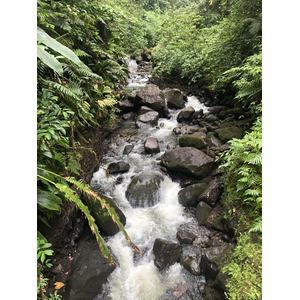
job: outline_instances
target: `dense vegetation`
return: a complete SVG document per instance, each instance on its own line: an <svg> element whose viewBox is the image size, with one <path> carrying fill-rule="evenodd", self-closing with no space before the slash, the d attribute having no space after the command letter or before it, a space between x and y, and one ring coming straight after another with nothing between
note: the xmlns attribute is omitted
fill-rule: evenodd
<svg viewBox="0 0 300 300"><path fill-rule="evenodd" d="M75 203L86 216L104 254L112 261L111 257L87 208L80 199L79 194L84 193L91 197L97 197L82 180L85 174L81 165L82 157L86 152L94 152L91 148L80 145L78 137L84 139L85 129L112 125L118 111L117 105L122 97L120 91L122 84L126 82L128 71L123 59L127 54L137 58L145 48L151 48L154 56L154 78L206 87L214 92L217 97L231 97L250 110L256 121L252 130L241 139L232 139L230 148L220 159L226 171L223 179L225 188L223 200L228 220L234 220L238 225L236 231L237 246L232 256L224 266L224 272L230 274L228 299L261 299L261 213L262 208L261 153L261 96L262 64L261 41L261 1L239 0L203 0L199 1L159 0L78 1L74 0L38 0L38 22L37 98L38 224L48 225L52 217L61 210L61 205L69 200ZM49 258L52 254L51 246L38 231L38 297L45 299L46 280L42 271L51 266ZM103 200L98 198L111 214L116 214ZM118 224L131 244L130 239L116 218ZM59 295L50 295L48 299L59 299Z"/></svg>

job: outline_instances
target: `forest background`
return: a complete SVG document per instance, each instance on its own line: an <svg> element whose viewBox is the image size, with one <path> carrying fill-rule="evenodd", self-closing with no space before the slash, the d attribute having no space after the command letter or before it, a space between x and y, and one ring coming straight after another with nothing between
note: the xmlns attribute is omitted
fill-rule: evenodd
<svg viewBox="0 0 300 300"><path fill-rule="evenodd" d="M297 196L299 162L297 156L297 136L295 132L298 126L298 103L297 88L299 84L300 54L299 33L299 5L293 1L280 2L263 0L263 127L263 249L263 291L264 299L292 299L296 292L298 277L294 276L300 266L299 258L296 251L284 260L294 262L290 265L281 262L281 248L285 247L296 240L299 223ZM2 37L1 54L3 68L1 79L2 92L1 127L2 131L1 166L2 200L1 234L2 238L1 257L5 263L2 273L4 277L2 293L9 300L16 290L27 299L35 298L36 245L36 92L36 1L16 1L2 5L0 16ZM287 155L282 150L290 149Z"/></svg>

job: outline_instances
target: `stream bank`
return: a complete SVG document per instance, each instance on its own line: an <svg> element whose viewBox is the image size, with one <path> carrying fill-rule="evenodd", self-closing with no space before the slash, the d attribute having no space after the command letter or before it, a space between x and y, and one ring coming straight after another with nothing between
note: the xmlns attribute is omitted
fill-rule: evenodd
<svg viewBox="0 0 300 300"><path fill-rule="evenodd" d="M65 255L65 265L59 262L51 268L56 280L67 283L63 299L112 299L224 299L226 279L219 271L222 258L233 249L232 228L226 224L222 214L221 191L220 179L222 172L214 162L216 155L230 147L225 143L233 137L241 137L244 131L251 125L250 121L239 120L240 110L222 105L212 105L212 100L204 90L199 90L196 97L186 88L183 94L179 89L163 89L147 82L150 63L143 63L136 74L132 74L133 87L141 89L130 95L121 104L123 120L106 140L98 145L103 151L100 170L88 167L96 172L91 181L91 185L94 189L111 196L126 216L126 229L132 239L145 254L140 258L129 247L120 233L105 238L116 257L117 268L111 268L96 253L94 260L84 259L88 248L88 257L93 257L94 253L99 251L84 219L74 208L69 208L69 215L64 213L64 222L57 228L63 228L64 232L56 232L54 236L64 236L73 233L73 238L64 241L57 250L61 255ZM83 274L87 268L91 270L85 286L82 279L76 279L78 274ZM107 179L102 167L109 170L111 176ZM95 266L96 260L101 261L99 267ZM145 218L149 218L150 223L145 224ZM108 281L99 292L107 277ZM49 242L59 245L49 238ZM104 270L100 275L99 269Z"/></svg>

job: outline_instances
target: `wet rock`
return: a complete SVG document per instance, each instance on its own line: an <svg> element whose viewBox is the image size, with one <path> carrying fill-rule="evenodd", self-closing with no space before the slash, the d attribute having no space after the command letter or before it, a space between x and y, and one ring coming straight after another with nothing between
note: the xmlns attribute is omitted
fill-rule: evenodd
<svg viewBox="0 0 300 300"><path fill-rule="evenodd" d="M226 142L232 139L233 138L241 139L243 135L243 129L235 126L230 126L232 127L227 127L219 128L217 131L219 138L222 142Z"/></svg>
<svg viewBox="0 0 300 300"><path fill-rule="evenodd" d="M209 113L212 114L217 115L223 110L229 109L227 107L223 106L213 106L209 108Z"/></svg>
<svg viewBox="0 0 300 300"><path fill-rule="evenodd" d="M120 110L121 108L122 113L127 113L133 111L135 109L135 105L129 100L127 99L123 99L125 100L121 100L121 105Z"/></svg>
<svg viewBox="0 0 300 300"><path fill-rule="evenodd" d="M134 207L149 207L154 205L160 200L159 191L160 185L163 178L161 175L149 174L140 174L142 175L135 176L129 185L126 192L126 197L130 203Z"/></svg>
<svg viewBox="0 0 300 300"><path fill-rule="evenodd" d="M179 191L178 195L178 199L179 203L186 207L196 207L199 202L199 196L203 191L206 188L207 184L203 183L199 183L191 185L190 185Z"/></svg>
<svg viewBox="0 0 300 300"><path fill-rule="evenodd" d="M144 144L145 152L148 153L159 153L160 151L160 149L157 139L152 137L148 137L150 138L147 138Z"/></svg>
<svg viewBox="0 0 300 300"><path fill-rule="evenodd" d="M196 209L196 218L198 221L199 225L204 225L212 210L211 206L206 203L201 201L197 206Z"/></svg>
<svg viewBox="0 0 300 300"><path fill-rule="evenodd" d="M134 145L130 144L131 145L127 145L124 147L123 154L126 155L130 153L134 147Z"/></svg>
<svg viewBox="0 0 300 300"><path fill-rule="evenodd" d="M137 127L144 129L153 127L157 125L158 123L158 121L159 113L155 111L150 111L148 112L138 116L136 120L136 123Z"/></svg>
<svg viewBox="0 0 300 300"><path fill-rule="evenodd" d="M215 147L217 148L222 146L223 144L217 137L213 136L211 137L207 140L207 144L211 147Z"/></svg>
<svg viewBox="0 0 300 300"><path fill-rule="evenodd" d="M95 220L95 222L99 228L101 232L102 232L108 235L113 235L120 231L119 227L114 223L114 222L109 214L106 209L102 208L101 204L99 200L88 197L84 193L83 200L84 204L87 205L91 213ZM101 199L103 199L108 203L110 207L113 207L121 222L125 227L126 222L126 218L124 214L121 210L110 197L108 197L98 192L97 193Z"/></svg>
<svg viewBox="0 0 300 300"><path fill-rule="evenodd" d="M138 115L141 115L151 111L152 111L154 110L149 107L145 106L141 106L139 110L138 111Z"/></svg>
<svg viewBox="0 0 300 300"><path fill-rule="evenodd" d="M100 293L102 286L107 280L108 276L112 273L116 266L112 266L108 263L107 259L103 257L99 248L97 242L85 241L80 241L77 248L77 253L74 257L72 268L66 292L63 299L70 300L93 300L96 295Z"/></svg>
<svg viewBox="0 0 300 300"><path fill-rule="evenodd" d="M204 294L205 295L204 298L206 300L224 300L226 299L225 295L221 292L213 288L206 286L205 285Z"/></svg>
<svg viewBox="0 0 300 300"><path fill-rule="evenodd" d="M189 106L181 110L182 111L178 114L177 119L178 122L188 121L189 119L195 111L193 107Z"/></svg>
<svg viewBox="0 0 300 300"><path fill-rule="evenodd" d="M148 84L148 85L137 92L136 97L138 101L138 105L141 106L147 106L157 111L162 112L165 108L165 100L163 92L159 89L159 87L153 84Z"/></svg>
<svg viewBox="0 0 300 300"><path fill-rule="evenodd" d="M167 88L164 92L165 98L166 98L168 107L171 108L179 109L184 107L184 101L182 92L178 89L171 89Z"/></svg>
<svg viewBox="0 0 300 300"><path fill-rule="evenodd" d="M166 167L170 171L177 171L187 175L199 178L202 178L208 175L212 170L214 166L214 159L208 156L202 151L192 147L186 147L182 148L177 148L170 150L166 151L162 156L161 160L161 164Z"/></svg>
<svg viewBox="0 0 300 300"><path fill-rule="evenodd" d="M223 218L222 209L220 205L216 205L216 206L210 213L210 214L205 222L205 225L209 227L212 227L218 230L223 231L224 229L224 225L225 223Z"/></svg>
<svg viewBox="0 0 300 300"><path fill-rule="evenodd" d="M155 240L153 248L153 252L155 256L154 265L160 270L161 270L177 262L182 252L182 246L178 243L176 243L170 242L159 238Z"/></svg>
<svg viewBox="0 0 300 300"><path fill-rule="evenodd" d="M232 253L234 246L231 244L225 244L225 245L218 247L213 247L207 248L202 250L201 268L203 271L203 273L207 279L211 279L214 280L218 274L221 268L222 263L226 256Z"/></svg>
<svg viewBox="0 0 300 300"><path fill-rule="evenodd" d="M195 224L189 223L185 223L181 225L180 226L177 232L176 236L180 243L185 244L192 244L195 239L199 234L198 230L198 226L195 226Z"/></svg>
<svg viewBox="0 0 300 300"><path fill-rule="evenodd" d="M116 184L120 184L124 181L124 177L122 176L118 176L116 180Z"/></svg>
<svg viewBox="0 0 300 300"><path fill-rule="evenodd" d="M198 201L203 201L210 205L211 206L215 206L219 199L221 192L219 182L216 178L209 183L200 195L198 199L200 200Z"/></svg>
<svg viewBox="0 0 300 300"><path fill-rule="evenodd" d="M213 114L209 114L205 116L205 121L210 122L208 123L212 123L219 120L218 117Z"/></svg>
<svg viewBox="0 0 300 300"><path fill-rule="evenodd" d="M119 162L114 162L108 165L108 170L110 174L120 173L124 173L129 171L130 167L130 164L124 161L117 161Z"/></svg>
<svg viewBox="0 0 300 300"><path fill-rule="evenodd" d="M207 145L207 144L203 138L201 136L195 135L189 134L191 135L186 134L179 137L179 143L180 147L193 147L198 149L202 149L206 147Z"/></svg>
<svg viewBox="0 0 300 300"><path fill-rule="evenodd" d="M133 112L129 112L125 114L122 116L123 121L124 120L134 119L136 114Z"/></svg>
<svg viewBox="0 0 300 300"><path fill-rule="evenodd" d="M193 126L186 125L178 127L177 127L173 129L173 132L176 134L192 134L197 131L199 130L199 126Z"/></svg>
<svg viewBox="0 0 300 300"><path fill-rule="evenodd" d="M200 275L201 272L200 265L201 260L202 256L201 248L197 246L187 245L186 245L182 247L181 262L185 269L187 269L191 274L196 275Z"/></svg>
<svg viewBox="0 0 300 300"><path fill-rule="evenodd" d="M200 111L196 111L191 115L190 119L193 120L199 120L203 117L204 113L203 114L203 109L198 110Z"/></svg>

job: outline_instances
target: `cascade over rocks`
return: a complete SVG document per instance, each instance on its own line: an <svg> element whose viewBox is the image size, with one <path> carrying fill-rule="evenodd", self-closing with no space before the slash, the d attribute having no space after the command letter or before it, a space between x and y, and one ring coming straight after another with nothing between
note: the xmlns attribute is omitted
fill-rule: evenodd
<svg viewBox="0 0 300 300"><path fill-rule="evenodd" d="M186 147L182 148L177 148L167 151L162 155L161 160L161 164L165 167L170 171L174 171L181 172L185 174L193 177L202 178L206 176L213 170L214 164L214 159L213 159L200 150L192 147Z"/></svg>
<svg viewBox="0 0 300 300"><path fill-rule="evenodd" d="M157 238L154 243L153 250L155 257L154 263L156 267L160 270L162 270L177 262L182 252L182 247L180 244L171 242L168 241L160 238Z"/></svg>
<svg viewBox="0 0 300 300"><path fill-rule="evenodd" d="M73 258L72 269L69 280L68 287L63 299L70 300L93 300L96 295L101 291L102 285L106 282L108 277L114 270L117 266L112 266L108 263L107 259L103 257L101 252L99 250L99 246L95 240L89 241L81 240L78 245L77 250Z"/></svg>
<svg viewBox="0 0 300 300"><path fill-rule="evenodd" d="M133 178L127 189L126 193L126 197L130 202L133 207L147 207L154 206L158 202L160 198L159 191L160 185L163 178L161 175L153 174L142 174Z"/></svg>

